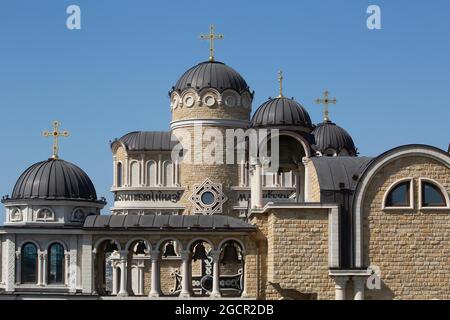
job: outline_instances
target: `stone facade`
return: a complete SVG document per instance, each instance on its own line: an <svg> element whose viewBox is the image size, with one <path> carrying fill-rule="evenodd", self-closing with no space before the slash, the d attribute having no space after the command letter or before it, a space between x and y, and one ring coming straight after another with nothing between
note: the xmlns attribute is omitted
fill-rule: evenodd
<svg viewBox="0 0 450 320"><path fill-rule="evenodd" d="M411 156L398 159L387 165L372 179L364 200L364 253L365 264L380 267L382 283L382 290L366 290L366 298L371 299L450 299L450 265L449 261L450 243L450 209L435 209L431 210L419 209L419 178L425 177L430 178L441 184L448 193L450 189L450 169L443 164L429 158ZM383 199L390 185L399 180L407 177L413 178L414 189L413 193L414 209L410 210L406 209L402 210L382 209Z"/></svg>
<svg viewBox="0 0 450 320"><path fill-rule="evenodd" d="M267 212L267 221L262 220L258 221L259 229L267 240L267 251L263 261L266 266L264 270L267 280L262 286L262 296L266 299L334 299L334 282L328 275L328 231L329 227L328 216L328 211L324 209L318 210L297 210L281 209Z"/></svg>

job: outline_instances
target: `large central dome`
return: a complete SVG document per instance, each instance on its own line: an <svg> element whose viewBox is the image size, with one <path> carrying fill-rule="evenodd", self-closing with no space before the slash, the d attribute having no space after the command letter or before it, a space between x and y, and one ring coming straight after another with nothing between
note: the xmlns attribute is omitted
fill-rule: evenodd
<svg viewBox="0 0 450 320"><path fill-rule="evenodd" d="M24 199L70 200L84 200L97 201L96 191L93 184L87 174L77 166L71 163L58 159L51 159L34 164L28 168L19 178L13 190L11 200Z"/></svg>
<svg viewBox="0 0 450 320"><path fill-rule="evenodd" d="M206 88L213 88L221 92L228 89L232 89L240 93L244 91L249 91L249 87L243 77L235 70L221 62L215 61L205 61L191 68L184 73L173 88L173 91L181 92L183 90L191 88L199 91Z"/></svg>

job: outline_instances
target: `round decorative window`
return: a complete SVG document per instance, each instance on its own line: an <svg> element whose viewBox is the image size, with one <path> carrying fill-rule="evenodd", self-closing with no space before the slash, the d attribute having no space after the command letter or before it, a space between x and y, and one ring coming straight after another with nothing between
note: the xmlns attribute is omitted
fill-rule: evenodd
<svg viewBox="0 0 450 320"><path fill-rule="evenodd" d="M246 108L250 108L251 104L251 100L249 96L248 95L244 95L242 98L242 106Z"/></svg>
<svg viewBox="0 0 450 320"><path fill-rule="evenodd" d="M215 98L213 96L209 95L205 97L204 100L205 104L209 107L213 106L215 103Z"/></svg>
<svg viewBox="0 0 450 320"><path fill-rule="evenodd" d="M227 97L226 97L225 101L225 105L229 107L234 107L236 103L236 100L234 96L229 96Z"/></svg>
<svg viewBox="0 0 450 320"><path fill-rule="evenodd" d="M195 102L193 97L191 96L187 96L184 100L184 105L185 103L186 107L192 107L194 105L194 101Z"/></svg>
<svg viewBox="0 0 450 320"><path fill-rule="evenodd" d="M209 191L207 191L203 193L201 197L201 200L204 205L212 205L215 201L215 197L213 193Z"/></svg>

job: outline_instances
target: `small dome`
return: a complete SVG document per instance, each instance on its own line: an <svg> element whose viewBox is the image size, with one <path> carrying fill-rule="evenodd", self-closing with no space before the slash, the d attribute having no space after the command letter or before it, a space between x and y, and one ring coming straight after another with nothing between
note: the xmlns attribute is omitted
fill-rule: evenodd
<svg viewBox="0 0 450 320"><path fill-rule="evenodd" d="M49 160L37 163L28 168L20 177L16 183L10 200L25 199L69 200L80 200L97 201L96 191L92 182L89 177L82 169L71 163L58 159L49 159Z"/></svg>
<svg viewBox="0 0 450 320"><path fill-rule="evenodd" d="M315 128L312 133L315 138L315 143L312 147L315 151L320 153L322 155L332 155L339 156L337 155L357 156L357 149L355 146L352 138L347 131L330 121L324 121L323 123L319 124Z"/></svg>
<svg viewBox="0 0 450 320"><path fill-rule="evenodd" d="M207 88L213 88L221 92L227 89L232 89L240 93L244 91L249 91L249 87L241 75L235 70L221 62L215 61L206 61L194 66L184 73L173 88L173 91L178 91L180 92L186 89L192 88L198 91Z"/></svg>
<svg viewBox="0 0 450 320"><path fill-rule="evenodd" d="M125 146L127 150L132 151L171 151L175 145L179 144L178 143L175 136L173 136L171 132L161 131L136 131L128 133L119 139L114 141L111 145L112 147L118 140Z"/></svg>
<svg viewBox="0 0 450 320"><path fill-rule="evenodd" d="M305 108L303 107L297 102L295 100L284 97L279 97L277 98L268 100L257 109L251 120L253 127L258 127L285 126L292 130L292 127L296 127L301 130L307 129L307 131L312 130L313 126L309 115Z"/></svg>

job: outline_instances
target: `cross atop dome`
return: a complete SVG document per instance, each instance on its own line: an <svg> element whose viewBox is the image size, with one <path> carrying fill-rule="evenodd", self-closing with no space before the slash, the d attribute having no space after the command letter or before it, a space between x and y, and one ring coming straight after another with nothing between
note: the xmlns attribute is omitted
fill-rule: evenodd
<svg viewBox="0 0 450 320"><path fill-rule="evenodd" d="M279 86L279 94L278 98L283 98L283 72L280 70L278 74Z"/></svg>
<svg viewBox="0 0 450 320"><path fill-rule="evenodd" d="M324 106L324 112L323 110L324 118L324 122L326 122L330 121L329 116L329 112L328 105L331 104L336 104L337 102L336 98L331 99L330 97L329 99L329 91L327 90L325 90L323 94L323 98L318 98L315 100L316 104L323 104Z"/></svg>
<svg viewBox="0 0 450 320"><path fill-rule="evenodd" d="M212 23L210 26L210 33L208 34L203 34L199 37L203 40L208 40L210 44L209 52L210 51L209 61L214 61L214 41L217 40L221 40L225 37L221 34L215 34L215 27Z"/></svg>
<svg viewBox="0 0 450 320"><path fill-rule="evenodd" d="M44 131L43 134L44 137L53 137L53 152L52 159L58 159L59 143L59 137L67 137L71 134L67 131L64 131L60 132L59 130L60 122L58 121L54 121L53 124L53 131Z"/></svg>

